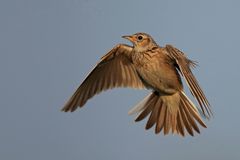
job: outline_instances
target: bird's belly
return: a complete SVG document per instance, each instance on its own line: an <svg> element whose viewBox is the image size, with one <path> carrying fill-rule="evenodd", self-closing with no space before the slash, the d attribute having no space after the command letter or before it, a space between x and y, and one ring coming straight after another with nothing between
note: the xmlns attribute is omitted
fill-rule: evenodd
<svg viewBox="0 0 240 160"><path fill-rule="evenodd" d="M160 63L152 63L150 62L143 65L138 65L137 70L142 79L147 86L153 89L165 94L173 94L177 92L178 90L182 88L182 85L179 74L177 73L176 69L168 64L159 62Z"/></svg>

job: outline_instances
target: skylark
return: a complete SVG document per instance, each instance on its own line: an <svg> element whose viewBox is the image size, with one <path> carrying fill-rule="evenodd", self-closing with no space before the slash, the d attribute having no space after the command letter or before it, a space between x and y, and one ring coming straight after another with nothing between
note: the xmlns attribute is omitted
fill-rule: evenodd
<svg viewBox="0 0 240 160"><path fill-rule="evenodd" d="M145 128L148 129L155 125L155 133L163 132L165 135L171 132L185 137L185 130L193 137L195 131L200 134L199 128L196 122L198 122L201 126L207 128L200 115L209 118L212 114L209 103L198 83L191 71L191 67L197 66L195 62L187 58L185 54L176 48L170 45L166 45L165 47L161 47L155 42L151 36L145 33L138 33L131 35L122 37L132 42L133 46L122 44L117 45L105 55L101 59L94 69L90 73L61 110L66 112L71 111L71 112L75 111L78 107L82 107L90 98L104 90L111 89L117 87L129 87L141 89L147 88L152 90L152 92L142 100L142 101L129 111L129 114L139 113L135 121L140 121L150 114ZM183 85L181 80L181 76L184 78L192 94L196 99L199 104L200 105L196 107L186 95L183 90Z"/></svg>

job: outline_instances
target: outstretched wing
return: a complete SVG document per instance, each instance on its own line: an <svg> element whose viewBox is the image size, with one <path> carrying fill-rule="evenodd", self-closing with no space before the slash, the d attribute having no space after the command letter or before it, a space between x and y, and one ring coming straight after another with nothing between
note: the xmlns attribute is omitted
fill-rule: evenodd
<svg viewBox="0 0 240 160"><path fill-rule="evenodd" d="M131 62L131 55L132 47L124 44L120 44L116 46L104 56L102 57L100 61L96 66L90 73L65 105L62 110L66 112L71 111L72 112L76 110L78 106L82 107L87 101L89 99L102 91L116 87L125 87L140 88L144 88L144 85L138 75L136 70Z"/></svg>
<svg viewBox="0 0 240 160"><path fill-rule="evenodd" d="M170 45L166 45L166 49L169 55L175 62L175 64L177 68L180 72L184 78L192 94L197 100L199 104L201 109L204 116L208 118L212 115L212 111L211 110L210 105L207 99L199 85L190 68L191 66L195 68L196 64L195 62L190 60L185 56L183 52L182 52L176 48Z"/></svg>

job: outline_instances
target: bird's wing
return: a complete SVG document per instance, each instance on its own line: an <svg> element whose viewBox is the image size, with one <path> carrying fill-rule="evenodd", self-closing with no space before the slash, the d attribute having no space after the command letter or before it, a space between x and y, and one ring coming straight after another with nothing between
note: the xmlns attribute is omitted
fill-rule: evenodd
<svg viewBox="0 0 240 160"><path fill-rule="evenodd" d="M189 59L185 56L183 52L182 52L176 48L170 45L166 45L166 49L168 53L168 54L173 60L175 64L177 69L179 70L181 74L184 78L193 96L195 97L199 104L202 112L205 117L208 118L212 115L212 111L211 110L210 105L207 99L199 85L196 78L195 77L192 72L190 67L195 67L197 63Z"/></svg>
<svg viewBox="0 0 240 160"><path fill-rule="evenodd" d="M83 82L78 88L70 99L65 105L62 110L66 112L68 111L72 111L76 110L78 106L82 107L87 101L89 99L102 91L116 87L125 87L140 88L144 88L144 85L141 80L138 76L138 74L136 70L131 62L131 55L132 47L124 44L119 44L109 51L106 55L102 57L100 61L96 66L89 74Z"/></svg>

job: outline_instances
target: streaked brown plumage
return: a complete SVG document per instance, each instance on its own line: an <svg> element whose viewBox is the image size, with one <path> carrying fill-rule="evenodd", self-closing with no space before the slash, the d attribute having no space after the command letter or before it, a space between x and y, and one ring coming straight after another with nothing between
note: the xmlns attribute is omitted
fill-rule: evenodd
<svg viewBox="0 0 240 160"><path fill-rule="evenodd" d="M209 103L192 72L190 68L195 66L195 62L188 59L181 51L170 45L166 45L165 47L159 47L149 34L143 33L137 33L130 36L122 36L132 42L133 46L122 44L117 45L104 56L79 87L63 108L62 111L68 112L69 111L74 112L78 107L82 107L87 101L89 99L102 91L116 87L129 87L141 89L146 88L154 90L137 105L129 111L129 114L139 113L139 114L135 121L140 121L150 115L145 128L148 129L155 125L155 133L159 133L163 130L164 136L170 132L185 136L185 129L190 135L194 136L194 131L201 133L196 122L198 122L202 127L206 127L199 113L208 118L212 115ZM183 87L180 75L180 73L185 80L192 94L198 102L200 107L198 109L185 94L183 91Z"/></svg>

